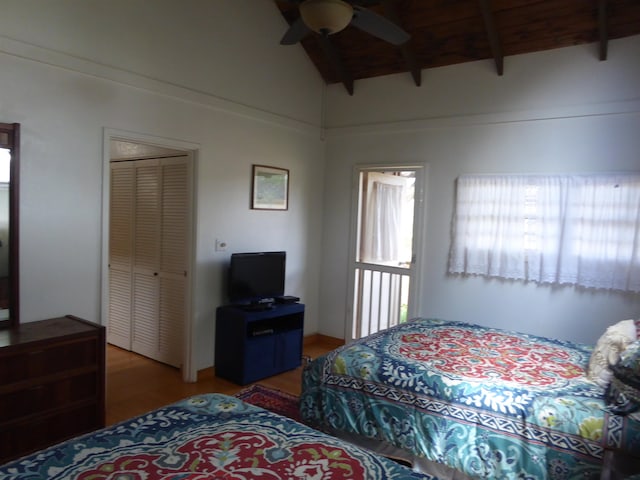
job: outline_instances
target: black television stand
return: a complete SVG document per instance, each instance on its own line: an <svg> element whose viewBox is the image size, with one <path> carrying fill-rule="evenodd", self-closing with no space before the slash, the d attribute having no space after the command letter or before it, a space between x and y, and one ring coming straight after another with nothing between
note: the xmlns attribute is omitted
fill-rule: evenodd
<svg viewBox="0 0 640 480"><path fill-rule="evenodd" d="M215 375L241 385L245 385L267 377L301 366L304 317L304 305L299 303L275 303L264 309L263 304L261 310L245 309L246 305L228 305L218 307L216 317L215 356Z"/></svg>

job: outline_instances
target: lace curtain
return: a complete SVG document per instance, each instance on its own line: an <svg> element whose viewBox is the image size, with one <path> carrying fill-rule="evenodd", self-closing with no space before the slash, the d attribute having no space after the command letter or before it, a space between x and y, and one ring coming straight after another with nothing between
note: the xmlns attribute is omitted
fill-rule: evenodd
<svg viewBox="0 0 640 480"><path fill-rule="evenodd" d="M598 174L577 176L507 175L471 175L458 178L449 267L449 272L455 274L473 274L545 283L572 284L587 287L640 292L640 175L610 175Z"/></svg>
<svg viewBox="0 0 640 480"><path fill-rule="evenodd" d="M365 221L365 237L362 254L363 261L374 263L397 261L399 256L401 225L402 199L403 187L399 185L386 184L374 180L372 187L372 192L366 212L367 217Z"/></svg>

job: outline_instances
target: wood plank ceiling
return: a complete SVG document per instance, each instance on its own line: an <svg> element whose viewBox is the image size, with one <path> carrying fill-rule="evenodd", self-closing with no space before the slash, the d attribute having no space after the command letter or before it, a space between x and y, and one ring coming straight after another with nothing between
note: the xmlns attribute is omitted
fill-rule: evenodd
<svg viewBox="0 0 640 480"><path fill-rule="evenodd" d="M594 61L606 60L608 53L608 40L640 34L640 0L350 0L355 4L363 6L394 21L411 35L410 41L400 46L394 46L351 26L328 37L329 42L321 41L320 34L311 33L300 42L326 84L342 83L351 95L354 90L354 81L384 75L407 72L416 86L421 86L423 69L487 59L494 62L497 75L502 75L508 68L508 56L590 43L594 43ZM298 6L301 0L274 0L289 25L299 17Z"/></svg>

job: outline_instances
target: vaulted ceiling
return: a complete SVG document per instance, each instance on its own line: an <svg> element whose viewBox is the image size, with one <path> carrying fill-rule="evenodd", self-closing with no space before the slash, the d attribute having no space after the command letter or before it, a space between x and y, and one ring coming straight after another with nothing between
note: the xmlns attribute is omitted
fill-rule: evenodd
<svg viewBox="0 0 640 480"><path fill-rule="evenodd" d="M508 56L589 43L593 43L594 61L606 61L608 53L608 40L640 34L640 0L348 0L353 4L366 8L393 21L411 35L409 41L399 46L394 46L351 25L339 32L324 38L319 34L313 32L302 39L302 46L327 84L342 83L351 95L354 90L354 81L384 75L406 72L417 87L425 83L422 70L431 68L485 59L494 63L497 76L508 72ZM274 0L289 25L300 17L298 7L302 0Z"/></svg>

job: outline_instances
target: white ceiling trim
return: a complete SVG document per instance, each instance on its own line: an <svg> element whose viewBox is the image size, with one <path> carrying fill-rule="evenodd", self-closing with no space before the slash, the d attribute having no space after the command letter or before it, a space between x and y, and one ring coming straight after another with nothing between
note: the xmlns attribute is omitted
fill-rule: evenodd
<svg viewBox="0 0 640 480"><path fill-rule="evenodd" d="M403 121L384 122L352 126L330 127L325 127L324 133L327 138L347 137L356 135L391 134L442 128L448 128L502 124L582 118L597 116L626 115L634 115L640 113L640 98L636 98L623 101L595 104L575 105L570 107L564 106L555 109L533 110L526 111L468 115L462 115Z"/></svg>

